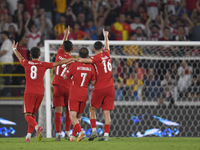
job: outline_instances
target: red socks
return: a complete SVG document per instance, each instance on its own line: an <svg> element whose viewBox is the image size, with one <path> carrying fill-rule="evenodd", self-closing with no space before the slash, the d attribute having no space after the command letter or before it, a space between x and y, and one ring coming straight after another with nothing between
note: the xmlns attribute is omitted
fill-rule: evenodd
<svg viewBox="0 0 200 150"><path fill-rule="evenodd" d="M65 131L69 131L71 126L71 121L69 117L69 112L65 112L65 116L66 114L65 119Z"/></svg>
<svg viewBox="0 0 200 150"><path fill-rule="evenodd" d="M29 123L28 125L28 132L26 133L31 133L31 135L34 129L34 127L32 127ZM33 120L36 120L36 117L35 116L31 116L35 119Z"/></svg>
<svg viewBox="0 0 200 150"><path fill-rule="evenodd" d="M61 131L61 113L55 112L55 116L54 120L56 131L56 133L60 133Z"/></svg>
<svg viewBox="0 0 200 150"><path fill-rule="evenodd" d="M91 126L92 128L96 128L96 119L90 119Z"/></svg>
<svg viewBox="0 0 200 150"><path fill-rule="evenodd" d="M32 128L36 128L34 127L38 124L37 123L34 117L29 115L27 117L26 115L26 120L31 127L32 125Z"/></svg>
<svg viewBox="0 0 200 150"><path fill-rule="evenodd" d="M110 129L110 125L105 124L104 129L104 133L108 133L109 134Z"/></svg>
<svg viewBox="0 0 200 150"><path fill-rule="evenodd" d="M75 126L73 128L72 136L76 136L77 131L79 134L82 130L81 127L79 123L75 124Z"/></svg>

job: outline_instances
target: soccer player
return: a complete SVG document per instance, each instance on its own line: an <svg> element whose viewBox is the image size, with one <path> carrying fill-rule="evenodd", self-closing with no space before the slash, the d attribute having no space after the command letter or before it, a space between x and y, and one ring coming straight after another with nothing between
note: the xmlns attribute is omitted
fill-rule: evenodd
<svg viewBox="0 0 200 150"><path fill-rule="evenodd" d="M63 109L64 106L65 108L65 139L71 140L70 139L69 131L71 126L71 121L69 117L68 106L68 101L69 91L71 83L71 80L64 80L63 77L64 74L67 69L67 65L65 63L64 65L56 67L55 70L55 76L52 84L54 85L53 100L53 106L55 109L55 114L54 121L57 135L55 141L60 141L61 139L61 117ZM65 59L72 58L70 55L73 50L73 45L71 41L65 41L68 37L70 31L70 27L68 26L69 27L65 30L65 34L63 39L63 43L57 52L56 61L62 60Z"/></svg>
<svg viewBox="0 0 200 150"><path fill-rule="evenodd" d="M80 141L85 138L85 134L82 132L80 124L81 116L84 111L85 106L86 104L88 93L88 85L90 80L91 82L91 84L94 85L96 81L94 66L89 64L85 64L78 62L74 62L76 63L71 64L68 69L65 75L64 74L64 79L71 79L72 77L72 82L70 90L69 97L68 106L71 120L73 125L74 125L72 135L70 139L70 141L75 141L75 136L77 133L78 131L79 135L76 141ZM79 50L79 57L83 58L87 58L89 52L87 48L84 47Z"/></svg>
<svg viewBox="0 0 200 150"><path fill-rule="evenodd" d="M18 43L17 42L15 46L15 41L13 41L13 43L12 47L15 54L17 58L18 58L25 70L26 84L24 95L23 112L25 118L28 123L28 132L26 137L25 142L30 142L31 135L34 129L36 130L37 134L37 140L40 141L42 140L42 133L43 127L39 126L36 121L36 113L37 113L44 96L44 80L43 80L46 70L64 64L69 63L69 62L74 60L75 59L71 58L55 62L54 63L44 62L39 61L40 53L40 49L37 47L32 47L30 51L30 56L32 57L32 61L27 60L23 58L19 52L17 51L17 47Z"/></svg>
<svg viewBox="0 0 200 150"><path fill-rule="evenodd" d="M96 55L90 58L81 58L77 61L84 63L90 63L94 65L96 70L97 78L96 84L92 94L90 106L90 119L92 130L92 134L90 138L89 137L89 141L93 141L97 136L96 127L96 118L95 113L98 108L99 110L102 104L102 107L103 113L105 120L104 133L104 137L99 140L100 141L108 141L109 139L109 133L111 121L110 116L110 110L114 110L114 102L115 92L113 80L112 75L112 66L110 56L109 46L108 37L109 32L103 30L103 32L105 43L105 48L104 50L102 42L98 41L94 43L94 50L96 54Z"/></svg>

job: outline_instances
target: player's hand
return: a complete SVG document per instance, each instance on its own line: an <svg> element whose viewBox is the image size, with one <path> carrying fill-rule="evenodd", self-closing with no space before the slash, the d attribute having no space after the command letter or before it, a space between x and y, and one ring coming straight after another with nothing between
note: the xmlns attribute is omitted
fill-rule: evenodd
<svg viewBox="0 0 200 150"><path fill-rule="evenodd" d="M18 43L17 41L16 45L14 40L13 43L12 48L14 48L12 49L17 48Z"/></svg>
<svg viewBox="0 0 200 150"><path fill-rule="evenodd" d="M67 29L65 29L64 34L69 34L70 32L70 27L69 25Z"/></svg>
<svg viewBox="0 0 200 150"><path fill-rule="evenodd" d="M103 33L104 37L108 37L109 33L107 30L106 32L103 28Z"/></svg>

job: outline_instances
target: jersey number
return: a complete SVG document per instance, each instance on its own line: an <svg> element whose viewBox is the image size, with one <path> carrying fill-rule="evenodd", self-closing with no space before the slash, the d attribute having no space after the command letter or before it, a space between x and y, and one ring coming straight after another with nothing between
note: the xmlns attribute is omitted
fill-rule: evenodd
<svg viewBox="0 0 200 150"><path fill-rule="evenodd" d="M31 66L30 70L31 68L31 72L30 75L31 79L36 79L37 77L37 67L35 66Z"/></svg>
<svg viewBox="0 0 200 150"><path fill-rule="evenodd" d="M110 60L107 62L107 66L106 64L106 60L103 60L102 62L104 66L104 70L106 74L107 72L107 67L109 72L110 71L112 70L112 66Z"/></svg>
<svg viewBox="0 0 200 150"><path fill-rule="evenodd" d="M65 71L66 73L67 68L65 63L64 65L63 63L62 68L64 68L60 76L62 76L63 78ZM59 67L61 66L58 66L56 72L57 75L59 75Z"/></svg>
<svg viewBox="0 0 200 150"><path fill-rule="evenodd" d="M83 87L85 80L85 79L87 75L87 73L81 73L81 77L83 77L83 79L81 83L81 87Z"/></svg>

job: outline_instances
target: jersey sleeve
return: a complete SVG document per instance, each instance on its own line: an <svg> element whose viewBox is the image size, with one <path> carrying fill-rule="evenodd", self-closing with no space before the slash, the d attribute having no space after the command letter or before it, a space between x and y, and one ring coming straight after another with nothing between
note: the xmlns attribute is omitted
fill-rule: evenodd
<svg viewBox="0 0 200 150"><path fill-rule="evenodd" d="M96 73L93 65L92 67L92 75L90 80L92 81L96 80Z"/></svg>
<svg viewBox="0 0 200 150"><path fill-rule="evenodd" d="M65 74L70 80L73 72L73 64L71 64L68 68Z"/></svg>
<svg viewBox="0 0 200 150"><path fill-rule="evenodd" d="M53 67L53 63L52 62L48 63L50 62L43 62L43 66L44 65L46 69L52 69Z"/></svg>
<svg viewBox="0 0 200 150"><path fill-rule="evenodd" d="M21 65L24 66L25 66L26 60L27 59L21 59Z"/></svg>
<svg viewBox="0 0 200 150"><path fill-rule="evenodd" d="M95 64L101 62L101 58L99 57L97 56L99 55L96 55L89 58L92 59L92 64Z"/></svg>

